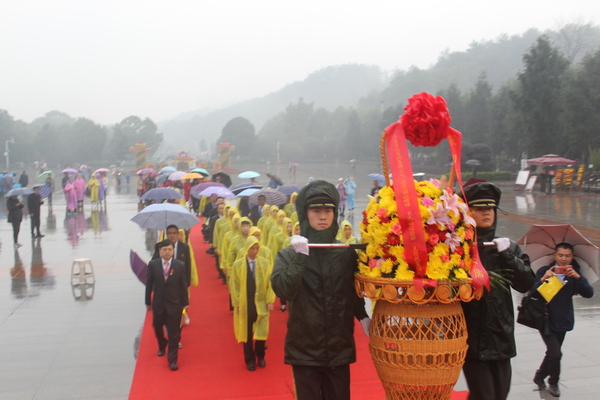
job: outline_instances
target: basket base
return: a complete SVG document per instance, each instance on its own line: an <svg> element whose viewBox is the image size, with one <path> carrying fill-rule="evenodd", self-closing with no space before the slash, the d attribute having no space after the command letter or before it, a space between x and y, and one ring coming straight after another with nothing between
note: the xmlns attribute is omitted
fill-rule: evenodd
<svg viewBox="0 0 600 400"><path fill-rule="evenodd" d="M442 304L438 303L416 304L378 301L374 311L370 331L370 353L383 386L388 400L425 399L437 400L450 399L454 385L458 379L467 351L467 335L466 324L462 308L459 303Z"/></svg>

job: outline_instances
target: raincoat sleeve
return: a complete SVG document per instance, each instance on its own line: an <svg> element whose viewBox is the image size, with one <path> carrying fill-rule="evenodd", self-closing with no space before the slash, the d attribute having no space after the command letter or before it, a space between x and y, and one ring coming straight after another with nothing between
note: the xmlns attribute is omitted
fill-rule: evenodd
<svg viewBox="0 0 600 400"><path fill-rule="evenodd" d="M530 258L521 248L517 243L512 240L509 248L499 253L501 265L501 269L506 269L510 270L512 275L509 279L513 288L522 293L529 291L533 286L535 282L535 275L530 266Z"/></svg>
<svg viewBox="0 0 600 400"><path fill-rule="evenodd" d="M302 282L302 276L306 266L308 256L300 253L296 253L291 247L281 250L277 255L271 277L272 286L276 295L281 298L288 300L293 300L297 294Z"/></svg>
<svg viewBox="0 0 600 400"><path fill-rule="evenodd" d="M241 258L234 262L230 272L229 290L230 292L232 305L235 309L240 306L240 283L241 279L240 272L244 262L246 261L245 258Z"/></svg>

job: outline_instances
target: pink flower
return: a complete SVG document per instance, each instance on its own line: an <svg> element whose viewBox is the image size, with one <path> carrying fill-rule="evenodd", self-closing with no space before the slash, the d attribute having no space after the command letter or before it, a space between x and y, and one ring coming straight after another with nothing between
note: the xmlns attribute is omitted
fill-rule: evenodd
<svg viewBox="0 0 600 400"><path fill-rule="evenodd" d="M459 211L462 212L466 211L466 205L460 202L459 198L456 194L452 194L444 193L440 198L442 201L445 208L452 211L458 215Z"/></svg>
<svg viewBox="0 0 600 400"><path fill-rule="evenodd" d="M427 196L423 196L421 203L426 207L431 207L435 204L434 200Z"/></svg>
<svg viewBox="0 0 600 400"><path fill-rule="evenodd" d="M455 233L447 233L446 235L446 239L444 243L449 246L452 252L454 252L456 248L456 247L460 245L461 241L460 237Z"/></svg>
<svg viewBox="0 0 600 400"><path fill-rule="evenodd" d="M433 210L429 209L431 216L427 221L427 225L428 224L432 225L437 223L441 225L446 226L452 223L450 218L448 216L448 211L439 203L437 203L437 207Z"/></svg>
<svg viewBox="0 0 600 400"><path fill-rule="evenodd" d="M450 260L450 256L448 254L444 254L440 256L441 261L444 262L448 262Z"/></svg>
<svg viewBox="0 0 600 400"><path fill-rule="evenodd" d="M397 223L393 225L392 229L392 233L394 233L396 235L400 236L402 235L402 231L400 223Z"/></svg>

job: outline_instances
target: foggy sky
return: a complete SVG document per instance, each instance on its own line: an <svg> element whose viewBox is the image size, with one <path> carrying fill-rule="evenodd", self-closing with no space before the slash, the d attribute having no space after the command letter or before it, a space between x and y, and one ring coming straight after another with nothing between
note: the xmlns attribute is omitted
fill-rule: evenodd
<svg viewBox="0 0 600 400"><path fill-rule="evenodd" d="M51 110L59 110L75 117L85 117L104 124L113 124L132 114L160 121L197 108L215 108L237 101L265 95L324 67L349 63L374 64L388 71L416 66L423 68L433 65L443 50L462 51L473 41L494 39L503 34L520 34L530 28L555 29L568 22L600 23L600 1L504 0L496 3L477 1L371 1L310 0L296 1L176 1L0 0L0 109L6 109L13 117L29 122Z"/></svg>

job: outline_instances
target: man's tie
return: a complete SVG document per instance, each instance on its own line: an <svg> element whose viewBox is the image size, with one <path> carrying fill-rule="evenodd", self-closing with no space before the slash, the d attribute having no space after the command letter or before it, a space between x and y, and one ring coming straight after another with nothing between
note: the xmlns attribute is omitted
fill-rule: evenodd
<svg viewBox="0 0 600 400"><path fill-rule="evenodd" d="M255 261L253 260L250 261L250 266L251 272L254 278L255 274Z"/></svg>
<svg viewBox="0 0 600 400"><path fill-rule="evenodd" d="M261 218L263 215L263 207L261 206L259 206L259 212Z"/></svg>
<svg viewBox="0 0 600 400"><path fill-rule="evenodd" d="M168 276L169 266L169 262L166 262L165 260L163 268L164 277L165 281L167 280Z"/></svg>

